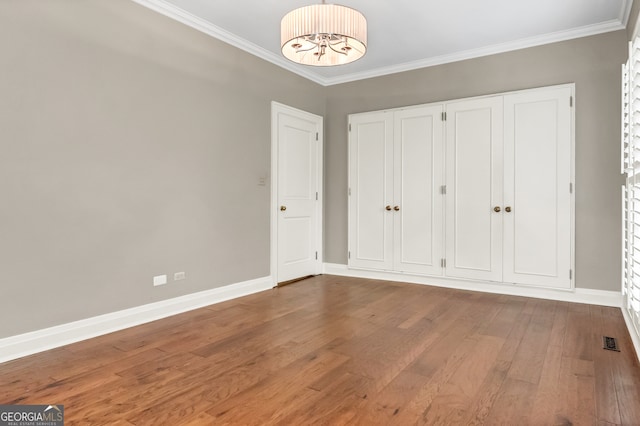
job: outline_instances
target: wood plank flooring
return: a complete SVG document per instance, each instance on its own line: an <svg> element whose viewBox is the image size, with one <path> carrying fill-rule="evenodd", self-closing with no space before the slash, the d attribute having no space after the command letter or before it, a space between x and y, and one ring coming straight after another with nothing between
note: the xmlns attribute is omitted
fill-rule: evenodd
<svg viewBox="0 0 640 426"><path fill-rule="evenodd" d="M305 425L309 424L358 425L640 425L640 367L619 309L380 281L320 275L295 284L204 308L0 365L0 404L65 404L66 425L153 425L174 424L197 425ZM621 352L602 350L602 335L617 337Z"/></svg>

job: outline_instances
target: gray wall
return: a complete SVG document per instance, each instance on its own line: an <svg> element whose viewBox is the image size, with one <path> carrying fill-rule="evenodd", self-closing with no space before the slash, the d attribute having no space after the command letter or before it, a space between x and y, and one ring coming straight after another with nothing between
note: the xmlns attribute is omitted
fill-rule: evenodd
<svg viewBox="0 0 640 426"><path fill-rule="evenodd" d="M559 84L576 82L576 287L618 291L620 287L621 231L620 185L623 181L620 174L620 68L627 55L626 30L611 33L417 70L333 86L327 89L327 138L325 158L325 262L344 264L347 260L347 115L353 113Z"/></svg>
<svg viewBox="0 0 640 426"><path fill-rule="evenodd" d="M627 25L627 36L628 40L631 40L638 22L638 16L640 13L640 1L636 0L637 1L633 1L631 10Z"/></svg>
<svg viewBox="0 0 640 426"><path fill-rule="evenodd" d="M270 101L276 100L326 117L325 160L325 261L346 264L347 220L346 175L347 171L346 120L350 113L570 82L577 83L577 286L618 291L620 249L619 156L619 65L626 57L625 31L324 88L126 0L58 0L36 1L8 0L0 3L0 338L259 277L269 275L269 186L258 186L258 179L270 171ZM152 276L186 270L188 280L153 289Z"/></svg>
<svg viewBox="0 0 640 426"><path fill-rule="evenodd" d="M274 100L324 116L324 88L127 0L54 0L40 1L0 0L0 243L0 338L173 297L269 275L269 220L270 186L258 186L259 177L270 172L270 102ZM152 276L186 270L187 280L153 289Z"/></svg>

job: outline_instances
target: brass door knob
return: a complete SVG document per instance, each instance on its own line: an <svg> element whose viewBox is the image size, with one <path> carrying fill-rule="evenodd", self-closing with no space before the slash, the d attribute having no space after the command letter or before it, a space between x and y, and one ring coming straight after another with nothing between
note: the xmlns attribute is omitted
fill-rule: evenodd
<svg viewBox="0 0 640 426"><path fill-rule="evenodd" d="M394 211L399 211L400 210L399 206L394 206Z"/></svg>
<svg viewBox="0 0 640 426"><path fill-rule="evenodd" d="M512 209L510 206L506 206L508 207L505 207L505 211L508 213L509 213L513 210Z"/></svg>
<svg viewBox="0 0 640 426"><path fill-rule="evenodd" d="M388 211L390 211L392 209L390 205L388 205L384 208Z"/></svg>
<svg viewBox="0 0 640 426"><path fill-rule="evenodd" d="M285 206L280 206L280 211L286 211L287 207Z"/></svg>
<svg viewBox="0 0 640 426"><path fill-rule="evenodd" d="M498 213L502 210L501 209L499 206L495 206L493 210L497 213Z"/></svg>

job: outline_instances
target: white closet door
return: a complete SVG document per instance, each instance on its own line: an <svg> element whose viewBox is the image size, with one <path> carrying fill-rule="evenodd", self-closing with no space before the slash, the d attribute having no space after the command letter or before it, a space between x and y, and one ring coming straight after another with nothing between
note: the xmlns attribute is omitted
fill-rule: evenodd
<svg viewBox="0 0 640 426"><path fill-rule="evenodd" d="M446 276L496 281L502 281L502 243L503 149L503 97L499 96L449 103L446 107L447 116L446 127L446 183L447 187L446 204ZM499 208L501 212L496 212L493 208Z"/></svg>
<svg viewBox="0 0 640 426"><path fill-rule="evenodd" d="M441 115L443 109L442 105L401 110L394 113L394 227L394 270L405 272L423 273L431 275L442 275L441 259L443 258L443 197L439 190L444 181L443 170L443 125Z"/></svg>
<svg viewBox="0 0 640 426"><path fill-rule="evenodd" d="M348 266L358 268L391 270L393 266L392 244L393 232L393 127L392 113L380 112L354 115L350 116L349 149L350 163L349 174L349 253Z"/></svg>
<svg viewBox="0 0 640 426"><path fill-rule="evenodd" d="M504 96L505 118L505 208L510 208L511 212L504 212L504 282L563 288L571 288L570 270L571 266L571 163L572 119L570 101L572 90L566 87L539 90Z"/></svg>

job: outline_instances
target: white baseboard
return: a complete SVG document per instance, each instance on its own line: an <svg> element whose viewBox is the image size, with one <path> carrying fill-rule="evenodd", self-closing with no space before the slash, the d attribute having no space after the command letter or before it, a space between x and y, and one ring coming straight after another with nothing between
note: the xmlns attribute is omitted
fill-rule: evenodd
<svg viewBox="0 0 640 426"><path fill-rule="evenodd" d="M0 339L0 363L102 335L210 305L266 290L273 288L273 281L271 277L265 277L174 298L65 324L6 338Z"/></svg>
<svg viewBox="0 0 640 426"><path fill-rule="evenodd" d="M124 329L221 302L273 288L273 281L270 276L243 282L107 314L6 338L0 339L0 363ZM622 296L618 292L584 289L577 289L566 291L474 282L386 272L347 269L347 265L325 263L322 270L326 274L412 283L459 289L546 299L618 307L622 307ZM636 335L631 320L625 310L621 308L637 354L640 360L640 337Z"/></svg>
<svg viewBox="0 0 640 426"><path fill-rule="evenodd" d="M622 296L620 292L576 288L569 290L561 290L485 282L469 281L438 277L432 277L389 272L349 269L346 265L325 263L323 270L325 274L403 282L464 290L528 297L605 306L622 307Z"/></svg>
<svg viewBox="0 0 640 426"><path fill-rule="evenodd" d="M623 307L621 310L632 341L637 357L640 362L640 335L637 333L627 310Z"/></svg>

